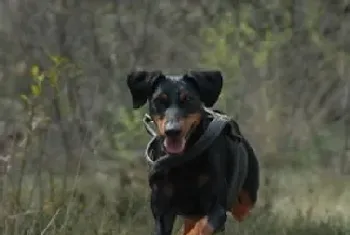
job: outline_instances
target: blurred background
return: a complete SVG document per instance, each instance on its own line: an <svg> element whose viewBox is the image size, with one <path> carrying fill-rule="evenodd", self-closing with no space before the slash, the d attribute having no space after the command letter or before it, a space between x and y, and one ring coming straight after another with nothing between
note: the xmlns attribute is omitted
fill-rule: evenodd
<svg viewBox="0 0 350 235"><path fill-rule="evenodd" d="M150 234L153 226L148 199L147 168L143 156L144 147L150 138L144 129L141 120L147 108L132 111L130 95L126 85L126 74L133 69L160 69L170 73L182 73L189 69L220 69L224 76L223 92L216 106L237 119L245 135L252 143L259 157L262 169L261 186L258 203L251 216L240 225L229 217L225 234L333 235L350 234L350 156L350 39L350 0L329 1L275 0L242 1L234 0L134 0L130 1L86 0L1 0L0 5L0 234L9 235L40 234L109 235Z"/></svg>

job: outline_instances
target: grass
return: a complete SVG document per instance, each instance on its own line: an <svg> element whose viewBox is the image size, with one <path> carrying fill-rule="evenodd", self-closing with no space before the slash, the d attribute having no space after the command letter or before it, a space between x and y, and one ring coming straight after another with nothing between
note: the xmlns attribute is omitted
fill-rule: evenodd
<svg viewBox="0 0 350 235"><path fill-rule="evenodd" d="M111 235L152 234L153 221L149 209L146 167L140 167L136 176L129 175L128 183L124 184L119 175L105 175L101 173L87 174L71 179L68 188L62 193L60 180L49 181L49 176L44 176L40 184L35 181L36 177L27 175L23 184L21 201L16 201L16 195L18 191L9 178L2 179L6 185L0 205L0 234L7 235L34 235L38 234L55 235L71 234L78 235ZM226 229L226 234L277 235L333 235L350 234L350 207L348 201L350 197L350 177L335 175L324 170L296 170L286 168L278 170L266 170L262 172L261 188L259 202L252 214L247 220L239 224L229 217ZM177 221L174 233L178 232L181 221ZM130 173L137 171L130 169Z"/></svg>

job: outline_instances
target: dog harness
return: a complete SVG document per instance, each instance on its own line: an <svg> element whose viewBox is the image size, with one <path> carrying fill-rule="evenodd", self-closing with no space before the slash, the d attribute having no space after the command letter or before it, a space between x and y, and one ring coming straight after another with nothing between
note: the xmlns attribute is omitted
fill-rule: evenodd
<svg viewBox="0 0 350 235"><path fill-rule="evenodd" d="M206 108L205 111L211 120L207 128L204 133L192 147L184 153L180 155L176 155L166 154L162 156L155 156L154 154L156 146L155 146L157 138L156 133L150 125L152 121L151 117L147 114L145 114L143 121L147 132L153 137L148 144L145 153L146 159L150 168L150 175L160 171L166 170L170 168L178 166L199 156L212 145L217 138L225 131L225 134L236 141L235 142L241 143L245 139L236 131L238 127L237 123L231 118L228 116ZM234 168L235 167L234 171L233 181L237 181L239 177L240 171L247 169L247 156L242 157L235 156ZM239 161L244 161L244 165L243 169L238 169L243 164ZM247 172L241 172L245 178ZM233 182L233 184L237 185L238 182Z"/></svg>
<svg viewBox="0 0 350 235"><path fill-rule="evenodd" d="M238 124L234 120L228 116L212 110L205 108L205 111L211 120L207 128L204 133L192 147L183 154L177 155L164 154L163 156L155 156L157 140L157 134L150 125L152 121L151 117L146 113L143 120L146 131L153 137L148 144L145 152L145 156L149 167L149 178L151 182L153 176L158 172L166 171L171 168L178 166L199 156L205 151L208 150L210 155L217 157L218 152L209 148L222 133L231 139L232 139L234 144L229 144L230 151L233 155L233 166L231 179L228 183L228 193L226 203L228 209L233 210L232 212L237 221L242 221L249 212L252 207L252 204L249 199L249 196L245 195L246 192L241 191L245 179L248 173L248 153L245 146L248 142L242 136L239 130Z"/></svg>
<svg viewBox="0 0 350 235"><path fill-rule="evenodd" d="M215 140L221 135L225 128L229 128L234 129L233 125L233 120L227 116L208 109L204 110L209 114L209 118L212 119L204 133L192 147L186 152L180 155L176 155L166 154L162 156L154 156L155 145L157 138L156 133L150 125L152 121L151 117L147 114L145 114L143 121L147 132L153 137L148 144L146 149L145 156L148 163L151 168L155 171L169 168L177 166L191 160L200 155L207 149L208 149ZM242 137L232 131L227 132L234 138L241 142Z"/></svg>

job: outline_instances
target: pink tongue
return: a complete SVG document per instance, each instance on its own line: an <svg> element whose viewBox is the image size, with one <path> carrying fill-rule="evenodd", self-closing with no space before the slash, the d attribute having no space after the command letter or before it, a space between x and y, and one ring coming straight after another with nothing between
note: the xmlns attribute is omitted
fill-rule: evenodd
<svg viewBox="0 0 350 235"><path fill-rule="evenodd" d="M182 153L185 147L185 143L184 139L180 139L176 138L177 139L171 138L167 138L164 140L164 144L166 151L169 153L177 154Z"/></svg>

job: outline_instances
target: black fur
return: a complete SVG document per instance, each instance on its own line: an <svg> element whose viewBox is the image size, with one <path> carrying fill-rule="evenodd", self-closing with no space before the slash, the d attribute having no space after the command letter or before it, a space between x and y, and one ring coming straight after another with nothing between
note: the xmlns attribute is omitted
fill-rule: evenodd
<svg viewBox="0 0 350 235"><path fill-rule="evenodd" d="M155 235L171 235L176 216L181 215L189 218L207 216L209 224L216 231L223 229L226 221L226 211L231 209L232 205L227 205L228 186L232 179L232 147L239 145L222 134L215 142L212 147L196 158L178 167L171 168L152 177L150 181L151 195L151 207L155 223ZM208 116L203 107L213 107L221 92L223 80L220 71L192 71L182 76L167 76L159 72L152 72L140 71L129 74L127 82L132 95L134 108L139 108L149 101L149 112L151 116L160 116L165 117L169 120L177 120L177 118L185 118L191 114L197 113L201 114L201 120L187 140L186 148L190 148L205 131L210 121ZM244 148L237 148L239 154L244 155L249 158L248 175L243 181L243 188L249 192L250 197L255 205L257 198L257 193L259 186L259 165L253 150L248 142L244 142ZM165 136L157 136L158 148L156 155L160 157L164 153L163 143ZM178 97L183 90L188 96L185 101ZM167 96L166 100L157 99L163 92ZM241 135L238 124L235 131Z"/></svg>
<svg viewBox="0 0 350 235"><path fill-rule="evenodd" d="M200 96L200 98L206 107L211 107L215 104L218 99L222 89L223 83L223 79L220 71L192 71L185 75L185 79L192 80L195 84L199 92Z"/></svg>
<svg viewBox="0 0 350 235"><path fill-rule="evenodd" d="M162 71L151 71L151 72L141 70L143 71L135 71L130 73L127 78L127 84L131 93L133 102L133 107L135 108L139 108L144 105L147 101L147 98L151 95L152 91L152 87L155 82L159 79L163 78L164 77L161 72Z"/></svg>

